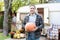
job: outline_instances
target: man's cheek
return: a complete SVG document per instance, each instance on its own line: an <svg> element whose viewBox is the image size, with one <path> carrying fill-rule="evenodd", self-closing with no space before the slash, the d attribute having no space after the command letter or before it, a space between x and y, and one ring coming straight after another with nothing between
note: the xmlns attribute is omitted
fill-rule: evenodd
<svg viewBox="0 0 60 40"><path fill-rule="evenodd" d="M32 12L33 12L33 10L29 10Z"/></svg>

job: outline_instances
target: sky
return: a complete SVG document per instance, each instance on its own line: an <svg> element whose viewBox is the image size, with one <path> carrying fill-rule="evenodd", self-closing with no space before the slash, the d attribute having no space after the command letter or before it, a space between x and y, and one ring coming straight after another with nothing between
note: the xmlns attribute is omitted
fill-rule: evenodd
<svg viewBox="0 0 60 40"><path fill-rule="evenodd" d="M56 3L54 2L59 3L60 3L60 0L49 0L50 3Z"/></svg>
<svg viewBox="0 0 60 40"><path fill-rule="evenodd" d="M56 2L60 2L60 0L56 0Z"/></svg>

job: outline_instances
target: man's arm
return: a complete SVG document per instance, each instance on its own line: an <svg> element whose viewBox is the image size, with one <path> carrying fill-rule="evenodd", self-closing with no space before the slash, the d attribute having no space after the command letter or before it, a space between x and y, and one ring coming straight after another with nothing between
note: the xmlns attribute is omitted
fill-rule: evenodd
<svg viewBox="0 0 60 40"><path fill-rule="evenodd" d="M34 32L42 31L42 28L44 28L44 23L42 18L39 14L37 20L39 23L37 23L38 25L36 29L35 28L36 31Z"/></svg>
<svg viewBox="0 0 60 40"><path fill-rule="evenodd" d="M40 16L40 24L39 28L44 28L44 22L42 18Z"/></svg>
<svg viewBox="0 0 60 40"><path fill-rule="evenodd" d="M40 29L44 28L44 23L42 17L40 15L39 20L40 24L39 28L42 28Z"/></svg>

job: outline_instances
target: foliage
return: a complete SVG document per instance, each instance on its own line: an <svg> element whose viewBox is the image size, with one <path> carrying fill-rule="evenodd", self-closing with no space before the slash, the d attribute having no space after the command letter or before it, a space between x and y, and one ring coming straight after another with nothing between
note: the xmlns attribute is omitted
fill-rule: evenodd
<svg viewBox="0 0 60 40"><path fill-rule="evenodd" d="M3 16L0 16L0 29L3 28Z"/></svg>
<svg viewBox="0 0 60 40"><path fill-rule="evenodd" d="M27 5L27 0L24 1L20 0L13 0L12 5L12 12L16 11L19 7L26 5Z"/></svg>
<svg viewBox="0 0 60 40"><path fill-rule="evenodd" d="M3 9L4 5L4 2L0 2L0 11L1 11L5 10Z"/></svg>
<svg viewBox="0 0 60 40"><path fill-rule="evenodd" d="M12 12L16 11L19 7L31 4L38 4L45 3L47 1L45 0L11 0L13 1L12 4ZM4 1L0 2L0 11L3 11L5 9L1 9L4 7Z"/></svg>

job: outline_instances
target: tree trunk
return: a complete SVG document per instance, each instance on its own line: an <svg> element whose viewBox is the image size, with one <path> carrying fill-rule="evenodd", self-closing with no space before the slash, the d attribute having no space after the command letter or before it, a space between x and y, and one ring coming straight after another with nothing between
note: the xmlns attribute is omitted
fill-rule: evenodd
<svg viewBox="0 0 60 40"><path fill-rule="evenodd" d="M3 35L6 36L8 35L8 18L9 8L12 6L10 4L12 3L10 1L12 0L4 0L5 7L4 14L3 26Z"/></svg>
<svg viewBox="0 0 60 40"><path fill-rule="evenodd" d="M8 30L9 28L8 33L11 32L11 28L12 16L12 2L11 4L12 0L11 0L10 4L9 13L10 17L8 21L9 26L8 28Z"/></svg>

